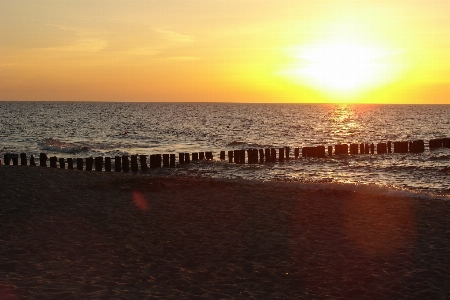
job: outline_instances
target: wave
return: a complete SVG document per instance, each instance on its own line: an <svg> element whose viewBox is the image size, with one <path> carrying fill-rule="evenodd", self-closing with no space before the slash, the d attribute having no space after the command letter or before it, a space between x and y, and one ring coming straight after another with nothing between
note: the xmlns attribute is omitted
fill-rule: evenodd
<svg viewBox="0 0 450 300"><path fill-rule="evenodd" d="M41 150L47 150L55 152L66 153L76 153L89 151L89 148L85 146L78 145L73 143L63 142L57 139L52 138L48 138L39 143Z"/></svg>

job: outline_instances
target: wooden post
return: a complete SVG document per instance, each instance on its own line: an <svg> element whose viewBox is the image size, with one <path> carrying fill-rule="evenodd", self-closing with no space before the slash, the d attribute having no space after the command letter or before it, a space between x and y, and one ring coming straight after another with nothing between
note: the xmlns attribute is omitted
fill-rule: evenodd
<svg viewBox="0 0 450 300"><path fill-rule="evenodd" d="M228 150L228 159L229 163L232 163L233 161L234 154L233 156L234 152L235 151L230 150L229 152Z"/></svg>
<svg viewBox="0 0 450 300"><path fill-rule="evenodd" d="M8 154L4 154L4 164L6 165L10 165L10 159Z"/></svg>
<svg viewBox="0 0 450 300"><path fill-rule="evenodd" d="M198 153L192 153L192 161L198 161L199 159Z"/></svg>
<svg viewBox="0 0 450 300"><path fill-rule="evenodd" d="M325 146L321 145L322 146L317 146L316 149L316 153L318 158L325 158Z"/></svg>
<svg viewBox="0 0 450 300"><path fill-rule="evenodd" d="M370 149L369 144L366 143L364 147L365 149L365 154L369 154Z"/></svg>
<svg viewBox="0 0 450 300"><path fill-rule="evenodd" d="M332 156L333 154L333 147L332 146L328 146L328 156Z"/></svg>
<svg viewBox="0 0 450 300"><path fill-rule="evenodd" d="M145 172L148 168L147 163L147 156L145 155L139 155L139 159L141 167L141 171Z"/></svg>
<svg viewBox="0 0 450 300"><path fill-rule="evenodd" d="M51 157L50 158L50 167L53 168L57 168L57 157L55 156Z"/></svg>
<svg viewBox="0 0 450 300"><path fill-rule="evenodd" d="M206 160L213 160L213 156L212 152L205 152Z"/></svg>
<svg viewBox="0 0 450 300"><path fill-rule="evenodd" d="M240 154L239 163L241 164L245 164L245 150L240 150Z"/></svg>
<svg viewBox="0 0 450 300"><path fill-rule="evenodd" d="M185 158L184 159L186 164L190 164L190 154L189 153L185 153Z"/></svg>
<svg viewBox="0 0 450 300"><path fill-rule="evenodd" d="M393 142L389 141L387 143L387 151L388 153L392 153L392 143Z"/></svg>
<svg viewBox="0 0 450 300"><path fill-rule="evenodd" d="M248 163L251 164L253 163L253 153L252 149L248 149L247 151Z"/></svg>
<svg viewBox="0 0 450 300"><path fill-rule="evenodd" d="M220 159L221 161L225 160L225 151L221 151L220 154Z"/></svg>
<svg viewBox="0 0 450 300"><path fill-rule="evenodd" d="M151 155L150 156L150 167L151 169L156 168L160 168L161 166L160 158L159 160L158 161L158 155L159 155L159 157L162 157L160 156L162 155L158 154L153 154ZM159 165L158 164L159 161ZM183 157L184 159L184 156Z"/></svg>
<svg viewBox="0 0 450 300"><path fill-rule="evenodd" d="M444 138L442 139L443 143L442 142L443 147L448 148L450 148L450 138Z"/></svg>
<svg viewBox="0 0 450 300"><path fill-rule="evenodd" d="M91 171L93 170L93 166L94 160L92 157L88 157L87 159L86 157L86 171Z"/></svg>
<svg viewBox="0 0 450 300"><path fill-rule="evenodd" d="M430 149L439 148L443 146L443 139L433 139L429 141L429 147Z"/></svg>
<svg viewBox="0 0 450 300"><path fill-rule="evenodd" d="M270 150L271 152L271 156L270 154L271 160L272 162L276 162L276 150L275 148L271 148Z"/></svg>
<svg viewBox="0 0 450 300"><path fill-rule="evenodd" d="M264 163L265 154L264 153L264 149L259 149L259 151L260 163Z"/></svg>
<svg viewBox="0 0 450 300"><path fill-rule="evenodd" d="M72 170L74 167L73 161L74 162L73 158L67 158L68 168L68 169Z"/></svg>
<svg viewBox="0 0 450 300"><path fill-rule="evenodd" d="M103 157L95 157L95 171L98 172L102 172L103 168Z"/></svg>
<svg viewBox="0 0 450 300"><path fill-rule="evenodd" d="M40 153L40 166L45 167L47 167L47 160L48 158L46 154L44 153ZM6 160L5 163L6 165Z"/></svg>
<svg viewBox="0 0 450 300"><path fill-rule="evenodd" d="M365 154L365 147L364 143L361 143L359 147L360 147L359 153L361 154Z"/></svg>
<svg viewBox="0 0 450 300"><path fill-rule="evenodd" d="M415 143L414 145L413 141L409 141L408 144L408 148L410 153L416 153L415 147Z"/></svg>
<svg viewBox="0 0 450 300"><path fill-rule="evenodd" d="M417 140L412 142L413 146L412 144L413 151L414 149L413 153L423 153L424 151L424 141L422 140Z"/></svg>
<svg viewBox="0 0 450 300"><path fill-rule="evenodd" d="M30 158L30 166L36 166L36 164L35 159L33 155L31 155Z"/></svg>
<svg viewBox="0 0 450 300"><path fill-rule="evenodd" d="M298 159L299 155L299 148L297 147L295 148L294 149L294 155L295 159Z"/></svg>
<svg viewBox="0 0 450 300"><path fill-rule="evenodd" d="M77 158L76 163L77 161L77 170L83 170L83 159L81 158Z"/></svg>
<svg viewBox="0 0 450 300"><path fill-rule="evenodd" d="M105 172L111 172L111 157L105 157Z"/></svg>
<svg viewBox="0 0 450 300"><path fill-rule="evenodd" d="M63 158L59 158L59 165L61 169L65 169L65 159Z"/></svg>
<svg viewBox="0 0 450 300"><path fill-rule="evenodd" d="M13 165L18 165L18 154L10 154L11 158L13 162Z"/></svg>
<svg viewBox="0 0 450 300"><path fill-rule="evenodd" d="M119 156L115 156L115 170L113 171L117 172L121 172L121 164L122 166L121 157Z"/></svg>
<svg viewBox="0 0 450 300"><path fill-rule="evenodd" d="M184 160L185 154L183 153L179 153L179 162L180 166L182 164L184 164Z"/></svg>
<svg viewBox="0 0 450 300"><path fill-rule="evenodd" d="M27 163L27 158L25 153L21 153L20 155L21 161L21 165L25 165L26 167Z"/></svg>
<svg viewBox="0 0 450 300"><path fill-rule="evenodd" d="M170 167L170 158L169 154L163 154L163 167L167 168Z"/></svg>
<svg viewBox="0 0 450 300"><path fill-rule="evenodd" d="M374 145L372 142L370 145L370 152L373 156L374 152Z"/></svg>
<svg viewBox="0 0 450 300"><path fill-rule="evenodd" d="M350 144L350 154L355 155L353 154L358 154L358 144Z"/></svg>
<svg viewBox="0 0 450 300"><path fill-rule="evenodd" d="M265 160L266 162L270 162L271 160L271 154L270 150L271 152L270 148L265 148L264 150L265 156Z"/></svg>
<svg viewBox="0 0 450 300"><path fill-rule="evenodd" d="M286 160L289 160L290 159L289 155L290 157L290 147L286 146L285 149L285 156Z"/></svg>
<svg viewBox="0 0 450 300"><path fill-rule="evenodd" d="M174 154L170 154L170 168L175 168L176 164L176 155Z"/></svg>
<svg viewBox="0 0 450 300"><path fill-rule="evenodd" d="M161 168L162 160L162 155L160 154L156 154L156 158L157 168Z"/></svg>
<svg viewBox="0 0 450 300"><path fill-rule="evenodd" d="M386 149L386 143L378 143L377 146L377 154L385 154L387 152Z"/></svg>
<svg viewBox="0 0 450 300"><path fill-rule="evenodd" d="M122 157L122 168L123 172L124 172L128 173L130 168L129 164L129 160L128 156L124 155Z"/></svg>
<svg viewBox="0 0 450 300"><path fill-rule="evenodd" d="M279 161L282 162L283 162L285 158L284 154L284 150L286 149L283 148L279 148Z"/></svg>
<svg viewBox="0 0 450 300"><path fill-rule="evenodd" d="M204 160L205 158L205 153L203 152L199 152L199 160Z"/></svg>
<svg viewBox="0 0 450 300"><path fill-rule="evenodd" d="M240 159L240 153L239 151L241 150L236 150L232 151L234 152L234 163L238 164Z"/></svg>
<svg viewBox="0 0 450 300"><path fill-rule="evenodd" d="M137 155L131 155L131 168L132 172L137 172L138 170L138 168Z"/></svg>

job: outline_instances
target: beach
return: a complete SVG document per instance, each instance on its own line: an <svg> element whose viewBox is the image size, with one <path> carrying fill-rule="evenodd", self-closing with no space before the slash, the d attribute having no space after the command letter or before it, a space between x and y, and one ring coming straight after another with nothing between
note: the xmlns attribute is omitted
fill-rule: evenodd
<svg viewBox="0 0 450 300"><path fill-rule="evenodd" d="M231 181L200 178L80 171L34 167L1 165L0 170L0 299L302 299L445 299L450 297L450 204L447 200L388 196L342 190L304 189L288 182L272 183L253 181Z"/></svg>

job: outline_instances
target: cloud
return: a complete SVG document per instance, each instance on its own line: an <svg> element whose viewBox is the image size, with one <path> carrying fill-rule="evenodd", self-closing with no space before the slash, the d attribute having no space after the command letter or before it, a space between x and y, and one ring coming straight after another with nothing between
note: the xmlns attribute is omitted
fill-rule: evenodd
<svg viewBox="0 0 450 300"><path fill-rule="evenodd" d="M54 47L42 48L42 49L47 51L64 52L99 52L107 47L109 43L106 39L98 37L100 31L86 28L70 27L63 26L52 24L45 24L48 26L55 27L60 30L69 31L73 32L74 36L73 40L69 45L59 46Z"/></svg>
<svg viewBox="0 0 450 300"><path fill-rule="evenodd" d="M170 30L166 30L158 28L155 28L154 31L162 35L164 39L165 40L171 43L180 44L188 44L193 42L195 40L189 35L183 34Z"/></svg>

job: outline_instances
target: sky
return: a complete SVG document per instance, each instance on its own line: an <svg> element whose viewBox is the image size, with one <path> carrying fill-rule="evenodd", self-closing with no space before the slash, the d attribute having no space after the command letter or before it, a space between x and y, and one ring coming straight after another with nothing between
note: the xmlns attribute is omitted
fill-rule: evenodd
<svg viewBox="0 0 450 300"><path fill-rule="evenodd" d="M98 0L94 1L72 0L0 0L0 101L83 101L228 102L331 103L335 102L413 104L450 103L450 1L408 0L223 0Z"/></svg>

